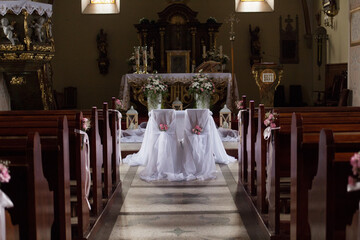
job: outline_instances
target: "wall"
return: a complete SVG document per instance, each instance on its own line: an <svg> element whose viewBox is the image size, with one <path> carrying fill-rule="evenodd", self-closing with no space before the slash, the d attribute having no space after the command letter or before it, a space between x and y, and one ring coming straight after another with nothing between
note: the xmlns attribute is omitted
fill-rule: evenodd
<svg viewBox="0 0 360 240"><path fill-rule="evenodd" d="M54 13L53 18L56 53L53 63L54 77L54 88L61 92L65 86L75 86L78 90L78 108L88 108L93 105L100 106L103 101L109 101L111 97L118 95L121 76L129 70L125 60L131 55L134 45L138 44L136 31L133 24L138 22L140 18L145 17L151 20L158 20L157 13L163 10L168 5L166 0L121 0L121 14L109 15L81 15L81 0L56 0L54 4ZM235 73L237 77L240 95L245 94L258 105L259 95L257 87L251 75L251 71L249 62L250 50L249 24L260 27L260 39L263 55L263 61L271 61L278 62L279 56L279 16L286 18L289 13L294 20L297 13L299 20L299 53L300 59L299 64L285 64L282 84L285 86L287 100L289 98L288 94L289 84L302 84L304 101L311 103L313 94L312 49L307 48L304 38L305 30L301 1L276 0L275 5L275 11L271 13L237 13L240 22L235 25L236 38L235 43ZM225 20L234 9L235 1L229 0L225 1L213 0L190 0L188 6L199 13L197 18L204 23L210 15L223 24L217 40L218 45L223 45L225 54L230 55L229 26ZM96 36L102 27L108 35L108 54L110 61L109 74L104 76L99 73L96 60L98 56L96 44Z"/></svg>
<svg viewBox="0 0 360 240"><path fill-rule="evenodd" d="M352 92L352 104L355 106L360 106L360 85L359 81L360 77L360 45L355 46L349 46L349 55L348 74L349 78L348 79L348 85ZM353 40L360 41L359 28L360 17L359 10L353 14L350 20L352 23L350 27L353 35L351 38ZM360 7L360 0L350 0L349 7L350 11Z"/></svg>

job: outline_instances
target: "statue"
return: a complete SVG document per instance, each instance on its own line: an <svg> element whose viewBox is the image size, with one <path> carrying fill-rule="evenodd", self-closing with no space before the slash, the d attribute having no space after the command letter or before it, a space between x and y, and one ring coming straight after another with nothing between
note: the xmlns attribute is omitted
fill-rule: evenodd
<svg viewBox="0 0 360 240"><path fill-rule="evenodd" d="M9 22L7 18L2 18L1 21L1 26L3 30L3 32L6 37L11 43L13 45L15 45L15 40L19 40L15 37L14 36L15 34L13 32L14 29L13 24L15 24L15 22L14 22L11 24L9 24Z"/></svg>
<svg viewBox="0 0 360 240"><path fill-rule="evenodd" d="M34 29L34 33L36 38L38 42L43 42L45 37L45 35L43 29L44 24L45 20L45 18L41 17L40 16L37 20L37 22L33 23L31 27Z"/></svg>
<svg viewBox="0 0 360 240"><path fill-rule="evenodd" d="M257 25L253 31L251 25L249 25L249 31L251 39L250 45L251 51L251 53L250 62L252 66L255 63L260 63L261 61L261 45L259 39L259 35L260 29Z"/></svg>

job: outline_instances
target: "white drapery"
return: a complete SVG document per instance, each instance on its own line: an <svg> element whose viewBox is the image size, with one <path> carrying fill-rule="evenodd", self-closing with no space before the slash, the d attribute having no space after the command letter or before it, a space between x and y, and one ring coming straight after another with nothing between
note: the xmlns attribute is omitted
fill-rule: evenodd
<svg viewBox="0 0 360 240"><path fill-rule="evenodd" d="M139 152L134 154L128 155L123 161L131 166L142 165L147 166L149 160L156 150L154 146L157 142L160 134L154 134L155 128L158 128L158 123L153 116L154 111L174 111L175 120L173 117L166 120L166 123L169 127L169 136L163 136L162 138L167 139L171 145L159 145L163 148L168 148L175 149L176 153L172 152L168 152L167 160L171 156L176 159L176 163L181 165L176 165L176 170L181 169L181 171L173 171L177 174L183 173L183 175L172 176L174 180L190 180L191 176L184 170L185 152L190 150L185 141L186 116L187 112L185 111L161 110L155 110L150 113L150 117L145 132L143 141ZM220 163L224 165L237 160L233 157L227 155L214 121L210 115L211 113L208 109L207 111L209 115L206 123L203 124L207 126L206 134L209 134L209 145L212 149L208 149L212 156L213 162L207 162L210 164ZM142 177L146 180L152 180L156 178L152 176L146 179ZM210 172L206 178L213 176ZM175 131L175 137L174 134L174 129Z"/></svg>

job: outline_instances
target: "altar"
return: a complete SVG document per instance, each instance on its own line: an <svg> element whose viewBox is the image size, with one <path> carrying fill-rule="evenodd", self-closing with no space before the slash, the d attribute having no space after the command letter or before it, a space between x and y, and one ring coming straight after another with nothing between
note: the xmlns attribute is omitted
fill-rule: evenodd
<svg viewBox="0 0 360 240"><path fill-rule="evenodd" d="M163 108L170 108L173 101L178 97L181 102L183 103L184 109L192 107L194 100L192 95L188 91L189 86L193 79L196 73L173 73L169 74L156 74L159 76L169 85L169 91L167 96L163 98ZM237 89L236 77L233 82L231 73L205 73L211 78L215 85L215 93L212 94L211 102L212 110L215 111L219 111L225 103L228 106L233 106L233 102L237 99L239 99L238 88ZM147 81L150 74L127 74L122 76L120 87L119 96L123 102L125 109L129 109L131 104L135 104L138 108L142 108L146 109L147 101L143 93L142 87ZM232 96L233 92L235 96Z"/></svg>

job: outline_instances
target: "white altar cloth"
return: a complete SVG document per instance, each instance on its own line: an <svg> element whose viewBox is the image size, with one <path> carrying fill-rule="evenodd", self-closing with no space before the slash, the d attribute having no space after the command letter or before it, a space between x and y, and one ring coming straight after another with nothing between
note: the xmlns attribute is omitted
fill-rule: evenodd
<svg viewBox="0 0 360 240"><path fill-rule="evenodd" d="M152 74L127 74L122 76L119 94L119 98L122 99L125 109L130 109L130 88L132 83L143 84L147 81L147 78ZM227 91L226 106L233 106L233 99L239 99L236 77L234 77L235 82L234 91L235 96L232 96L232 90L233 86L232 81L232 73L205 73L210 77L215 84L224 83L222 82L227 82ZM174 83L178 82L187 83L192 83L193 77L197 74L193 73L170 73L168 74L155 74L162 78L165 82Z"/></svg>
<svg viewBox="0 0 360 240"><path fill-rule="evenodd" d="M235 162L237 160L235 158L227 154L221 140L219 133L217 129L214 120L210 115L209 120L209 131L210 135L209 139L211 142L212 149L212 153L214 156L215 163L227 164L231 162ZM127 156L123 161L131 166L143 165L147 165L149 157L153 150L153 146L150 146L151 142L149 134L150 129L148 126L145 131L144 138L140 149L138 153L132 154ZM176 146L172 146L175 148L177 147L180 151L178 151L177 158L184 158L186 149L182 151L179 147L184 141L185 117L186 111L176 111L176 135L177 141ZM176 178L170 179L169 180L189 180L191 179L182 178L182 176L177 174ZM150 125L152 120L150 115L149 123ZM181 160L177 162L181 162Z"/></svg>

